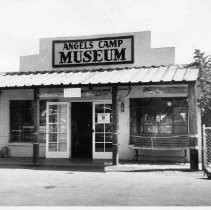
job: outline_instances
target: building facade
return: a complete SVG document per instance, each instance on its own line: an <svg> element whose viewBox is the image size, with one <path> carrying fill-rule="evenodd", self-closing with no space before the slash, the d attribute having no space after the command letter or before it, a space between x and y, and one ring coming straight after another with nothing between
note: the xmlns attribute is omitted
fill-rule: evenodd
<svg viewBox="0 0 211 210"><path fill-rule="evenodd" d="M198 75L198 69L189 68L184 65L175 65L175 47L157 48L151 48L151 32L143 32L101 35L81 37L69 37L40 39L39 54L20 57L20 72L6 73L0 74L0 87L1 91L0 100L0 147L9 146L11 157L33 157L33 143L39 143L39 156L49 158L72 158L111 159L117 152L120 159L130 160L134 158L134 149L130 146L147 140L145 145L141 143L141 160L150 161L181 161L184 151L169 148L176 137L175 149L180 144L176 142L183 141L184 137L197 139L198 143L186 145L199 151L200 160L201 135L200 112L196 105L196 82ZM191 150L187 149L187 162L191 159ZM168 149L168 144L162 145L166 141L171 142ZM159 141L163 149L158 145Z"/></svg>

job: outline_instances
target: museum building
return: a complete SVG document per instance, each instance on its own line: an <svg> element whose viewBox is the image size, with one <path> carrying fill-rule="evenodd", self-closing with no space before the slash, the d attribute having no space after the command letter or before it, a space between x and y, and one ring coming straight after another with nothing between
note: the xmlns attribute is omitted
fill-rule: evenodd
<svg viewBox="0 0 211 210"><path fill-rule="evenodd" d="M201 114L196 102L197 94L196 83L198 76L198 69L191 68L186 65L175 65L175 47L151 48L151 31L130 33L110 34L76 37L40 38L39 55L20 56L20 71L0 73L0 147L8 146L12 157L32 157L35 150L39 152L39 157L52 158L73 158L134 160L134 156L141 161L168 161L179 162L184 161L188 162L192 160L201 161L200 155L201 147Z"/></svg>

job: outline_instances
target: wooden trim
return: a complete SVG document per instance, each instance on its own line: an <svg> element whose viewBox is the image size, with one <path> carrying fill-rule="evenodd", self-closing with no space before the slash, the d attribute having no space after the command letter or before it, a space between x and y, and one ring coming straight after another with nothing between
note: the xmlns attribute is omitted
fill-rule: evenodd
<svg viewBox="0 0 211 210"><path fill-rule="evenodd" d="M118 134L117 136L118 128L118 111L117 106L118 108L117 91L117 85L113 85L112 88L112 107L113 123L112 127L113 131L113 152L112 161L113 165L118 165L119 160L118 147Z"/></svg>
<svg viewBox="0 0 211 210"><path fill-rule="evenodd" d="M196 83L190 83L188 87L188 106L189 116L188 114L189 118L189 134L198 134L197 119L197 102L196 87Z"/></svg>
<svg viewBox="0 0 211 210"><path fill-rule="evenodd" d="M129 86L146 85L144 86L153 85L177 85L182 84L180 85L190 84L194 83L195 85L195 81L182 81L174 82L176 81L173 81L169 82L142 82L130 83L132 82L124 83L115 82L117 83L111 83L101 84L100 82L97 84L73 84L61 85L63 84L57 85L40 85L22 86L4 87L0 87L0 90L17 89L25 89L42 88L59 88L82 87L104 87L102 86L107 87L112 85L125 86Z"/></svg>
<svg viewBox="0 0 211 210"><path fill-rule="evenodd" d="M39 143L38 145L39 137L39 112L40 108L39 95L39 89L37 88L34 89L34 93L33 110L33 119L34 131L33 148L33 163L37 163L38 162L39 154Z"/></svg>
<svg viewBox="0 0 211 210"><path fill-rule="evenodd" d="M40 123L39 116L40 104L39 93L39 89L35 88L34 90L34 94L33 109L33 117L34 133L34 143L38 143L39 135L39 121Z"/></svg>

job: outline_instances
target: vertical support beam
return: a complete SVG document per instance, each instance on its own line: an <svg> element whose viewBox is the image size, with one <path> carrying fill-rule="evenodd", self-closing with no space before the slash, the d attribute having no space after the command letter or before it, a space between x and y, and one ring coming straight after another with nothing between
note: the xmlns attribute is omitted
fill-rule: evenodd
<svg viewBox="0 0 211 210"><path fill-rule="evenodd" d="M117 85L112 85L112 108L113 122L112 126L113 132L113 147L112 160L112 164L114 165L118 165L119 161L118 146L118 134L117 136L118 128L118 111L117 107L118 108L117 91Z"/></svg>
<svg viewBox="0 0 211 210"><path fill-rule="evenodd" d="M38 144L39 140L39 108L40 110L39 103L39 89L37 88L35 88L34 91L33 109L33 119L34 131L33 148L33 163L37 163L38 162L39 154L39 142Z"/></svg>
<svg viewBox="0 0 211 210"><path fill-rule="evenodd" d="M189 116L189 133L190 151L190 168L196 170L198 170L198 148L197 150L198 142L198 136L197 117L197 99L196 88L196 84L195 82L193 83L189 83L188 88L188 98Z"/></svg>

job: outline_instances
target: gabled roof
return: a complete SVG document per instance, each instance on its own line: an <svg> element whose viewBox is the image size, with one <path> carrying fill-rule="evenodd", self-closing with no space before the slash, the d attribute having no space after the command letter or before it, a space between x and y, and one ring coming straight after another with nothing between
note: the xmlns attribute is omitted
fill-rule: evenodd
<svg viewBox="0 0 211 210"><path fill-rule="evenodd" d="M30 87L37 86L51 86L84 85L95 85L118 84L134 84L157 83L167 83L171 82L175 83L180 82L187 82L196 81L198 77L199 70L195 68L189 68L184 66L178 65L168 65L170 66L146 67L141 67L118 69L106 69L73 71L50 71L28 72L10 72L0 74L0 88Z"/></svg>

